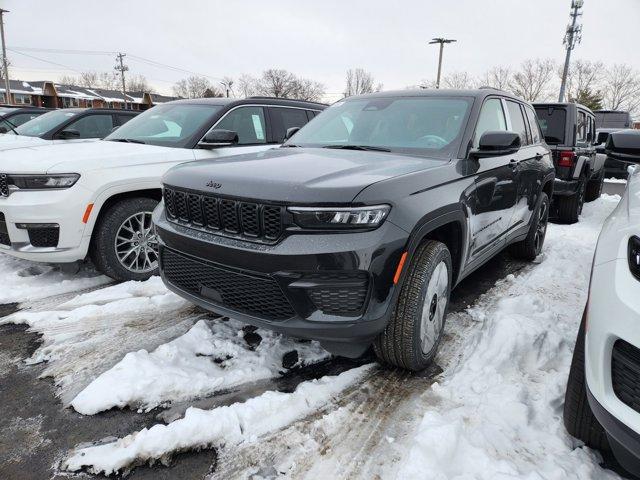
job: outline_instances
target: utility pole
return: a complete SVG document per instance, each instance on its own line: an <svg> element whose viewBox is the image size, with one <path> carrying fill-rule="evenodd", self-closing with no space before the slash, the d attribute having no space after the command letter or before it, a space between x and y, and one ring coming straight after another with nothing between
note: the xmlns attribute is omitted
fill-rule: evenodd
<svg viewBox="0 0 640 480"><path fill-rule="evenodd" d="M122 53L118 53L116 57L116 61L118 62L114 68L115 70L120 72L122 84L122 92L124 103L124 108L127 109L126 83L125 82L125 73L129 68L124 64L123 60L126 55Z"/></svg>
<svg viewBox="0 0 640 480"><path fill-rule="evenodd" d="M233 80L227 79L224 80L219 83L225 88L226 92L226 97L229 98L230 96L230 91L233 84L234 83Z"/></svg>
<svg viewBox="0 0 640 480"><path fill-rule="evenodd" d="M571 53L577 44L581 42L582 26L577 24L578 17L582 15L581 10L585 0L572 0L570 17L571 15L572 19L571 24L567 26L567 27L563 43L566 49L566 55L562 78L559 96L559 102L563 102L565 96L566 84L569 70Z"/></svg>
<svg viewBox="0 0 640 480"><path fill-rule="evenodd" d="M441 37L439 38L433 38L428 44L440 44L439 50L439 54L438 67L437 75L436 88L439 89L440 87L441 73L442 63L444 44L449 43L453 43L458 40L452 39L446 39Z"/></svg>
<svg viewBox="0 0 640 480"><path fill-rule="evenodd" d="M6 47L4 31L4 24L3 13L9 13L9 11L4 9L0 8L0 36L2 44L2 49L3 69L5 84L5 100L7 104L11 105L11 96L9 76L8 63L6 51Z"/></svg>

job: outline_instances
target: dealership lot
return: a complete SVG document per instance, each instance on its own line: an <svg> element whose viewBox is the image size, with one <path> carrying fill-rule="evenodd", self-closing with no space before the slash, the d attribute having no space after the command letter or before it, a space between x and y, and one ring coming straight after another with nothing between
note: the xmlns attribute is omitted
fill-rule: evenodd
<svg viewBox="0 0 640 480"><path fill-rule="evenodd" d="M106 471L140 465L129 478L245 478L255 474L267 479L281 473L290 477L365 478L393 475L408 479L424 469L450 476L474 473L480 460L490 478L505 471L517 477L544 470L549 478L617 478L617 474L600 468L598 453L579 447L562 429L561 406L574 337L584 303L591 256L602 221L614 207L618 197L608 195L586 206L579 225L551 225L542 257L530 266L503 254L467 279L454 293L443 345L433 368L417 375L375 366L370 355L358 361L332 359L316 344L284 337L199 311L171 293L155 278L141 284L115 284L86 267L79 276L2 257L0 267L5 275L14 276L2 299L1 384L0 400L14 415L0 419L2 430L11 432L12 442L0 444L0 453L8 459L0 468L1 478L50 478L76 476L68 470ZM242 419L241 436L231 429L202 428L203 439L186 433L197 412L200 423L230 419L226 404ZM86 450L81 449L157 425L167 424L136 437L140 440ZM214 448L197 452L206 443ZM331 375L317 384L312 379ZM617 187L607 182L605 192Z"/></svg>

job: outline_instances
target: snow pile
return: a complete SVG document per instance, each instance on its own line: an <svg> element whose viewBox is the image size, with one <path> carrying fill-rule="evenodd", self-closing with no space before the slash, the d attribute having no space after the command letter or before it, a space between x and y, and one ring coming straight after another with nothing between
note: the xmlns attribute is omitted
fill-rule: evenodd
<svg viewBox="0 0 640 480"><path fill-rule="evenodd" d="M94 270L87 268L76 274L69 274L61 272L59 268L51 265L35 263L11 257L0 252L0 276L3 280L0 292L0 304L26 301L40 299L51 296L108 284L113 280L98 274Z"/></svg>
<svg viewBox="0 0 640 480"><path fill-rule="evenodd" d="M12 323L29 325L30 330L42 334L42 344L27 362L31 364L48 362L42 376L51 376L61 389L59 393L64 403L68 403L71 399L98 375L122 359L126 353L143 348L154 349L164 343L185 333L196 321L204 316L196 314L190 304L165 288L160 278L155 277L145 282L129 282L104 288L77 296L71 300L56 306L56 310L34 311L21 311L0 319L0 324Z"/></svg>
<svg viewBox="0 0 640 480"><path fill-rule="evenodd" d="M63 468L70 471L77 471L85 468L94 473L102 472L108 475L130 466L164 458L170 454L190 449L235 445L245 441L255 441L258 437L277 430L318 410L329 403L343 391L365 377L371 370L372 366L365 366L342 373L336 377L329 377L301 383L293 393L268 392L244 402L209 410L191 408L187 410L184 417L167 425L159 425L131 434L112 443L76 449L63 463Z"/></svg>
<svg viewBox="0 0 640 480"><path fill-rule="evenodd" d="M565 432L562 421L563 399L574 342L586 299L591 262L601 224L618 202L619 197L605 195L600 200L586 205L578 225L550 225L540 264L516 276L510 275L467 311L480 328L470 329L460 352L460 360L445 371L441 384L436 384L419 399L426 410L398 474L398 478L423 478L426 471L436 480L460 479L533 478L556 479L618 478L615 474L600 469L596 453L584 448L575 448L579 444Z"/></svg>
<svg viewBox="0 0 640 480"><path fill-rule="evenodd" d="M242 334L242 324L236 321L213 321L210 325L202 319L185 335L159 347L151 353L144 350L129 353L114 367L97 378L70 403L79 413L91 415L114 407L134 406L148 410L168 401L182 401L204 396L247 382L276 377L282 369L283 356L288 352L297 351L300 364L316 363L329 357L328 353L315 342L303 344L269 331L260 330L256 332L262 339L257 347L250 349Z"/></svg>

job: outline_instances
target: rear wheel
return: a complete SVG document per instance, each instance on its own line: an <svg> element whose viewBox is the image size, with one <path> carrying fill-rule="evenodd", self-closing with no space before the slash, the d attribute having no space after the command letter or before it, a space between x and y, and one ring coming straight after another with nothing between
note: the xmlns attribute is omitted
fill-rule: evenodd
<svg viewBox="0 0 640 480"><path fill-rule="evenodd" d="M558 218L560 222L571 224L578 222L581 213L584 205L586 185L586 178L581 175L576 193L570 196L560 196L555 198L555 202L557 207Z"/></svg>
<svg viewBox="0 0 640 480"><path fill-rule="evenodd" d="M585 366L584 362L585 348L585 321L583 317L578 334L575 347L568 380L563 415L565 427L571 435L583 441L587 446L604 451L609 451L610 448L605 431L593 414L587 399L587 390L585 378Z"/></svg>
<svg viewBox="0 0 640 480"><path fill-rule="evenodd" d="M444 243L431 240L427 240L418 247L407 269L397 302L388 325L374 343L374 349L377 356L381 361L399 367L415 371L425 369L433 360L441 340L450 293L452 274L452 265L450 252Z"/></svg>
<svg viewBox="0 0 640 480"><path fill-rule="evenodd" d="M548 224L549 210L550 202L546 193L542 192L536 209L533 214L528 235L524 240L511 245L510 251L513 256L520 259L528 261L533 261L541 253L545 238Z"/></svg>
<svg viewBox="0 0 640 480"><path fill-rule="evenodd" d="M600 197L603 189L604 181L604 169L603 167L597 177L590 180L587 184L585 194L585 202L589 202L594 201Z"/></svg>
<svg viewBox="0 0 640 480"><path fill-rule="evenodd" d="M119 281L136 280L145 280L158 273L158 263L157 240L152 227L152 213L159 202L150 198L131 198L119 201L113 205L104 213L95 229L92 241L91 254L92 259L97 268L106 275Z"/></svg>

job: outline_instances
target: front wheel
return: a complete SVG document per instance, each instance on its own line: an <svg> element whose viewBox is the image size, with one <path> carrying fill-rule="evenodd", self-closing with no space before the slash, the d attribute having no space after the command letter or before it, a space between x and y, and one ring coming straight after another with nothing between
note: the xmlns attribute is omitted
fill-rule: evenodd
<svg viewBox="0 0 640 480"><path fill-rule="evenodd" d="M94 231L91 249L91 257L98 270L117 281L139 280L145 280L156 274L158 270L158 247L152 224L152 213L159 201L149 198L130 198L119 201L108 208L101 217Z"/></svg>
<svg viewBox="0 0 640 480"><path fill-rule="evenodd" d="M374 350L377 356L382 362L406 369L416 371L424 369L433 361L442 337L446 313L448 307L452 277L452 264L450 252L444 243L428 239L417 248L407 269L399 294L397 302L387 326L374 343Z"/></svg>

